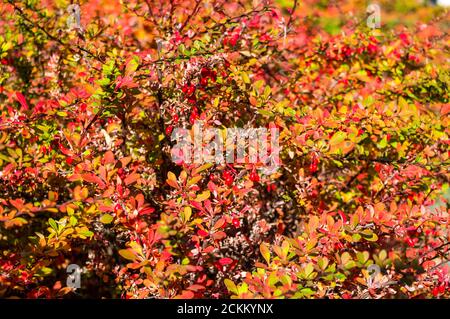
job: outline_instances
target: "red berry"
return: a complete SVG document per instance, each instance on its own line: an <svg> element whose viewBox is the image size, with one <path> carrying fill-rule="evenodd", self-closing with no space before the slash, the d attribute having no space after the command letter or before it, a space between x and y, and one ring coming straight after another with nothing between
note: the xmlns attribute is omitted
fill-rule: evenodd
<svg viewBox="0 0 450 319"><path fill-rule="evenodd" d="M201 69L201 75L202 77L206 77L209 76L210 72L208 68L204 67Z"/></svg>
<svg viewBox="0 0 450 319"><path fill-rule="evenodd" d="M386 140L389 142L391 139L391 134L387 134L386 136Z"/></svg>
<svg viewBox="0 0 450 319"><path fill-rule="evenodd" d="M178 113L177 115L176 113L173 117L173 119L174 123L178 123L179 119Z"/></svg>
<svg viewBox="0 0 450 319"><path fill-rule="evenodd" d="M405 242L409 245L407 246L414 247L415 244L413 240L409 237L407 238L406 238Z"/></svg>
<svg viewBox="0 0 450 319"><path fill-rule="evenodd" d="M235 228L239 228L240 226L240 220L236 218L233 218L232 221L232 223Z"/></svg>
<svg viewBox="0 0 450 319"><path fill-rule="evenodd" d="M198 117L198 114L196 112L192 112L190 116L189 120L192 125L194 124Z"/></svg>
<svg viewBox="0 0 450 319"><path fill-rule="evenodd" d="M258 174L254 169L250 174L250 176L249 177L252 182L259 182L260 178Z"/></svg>
<svg viewBox="0 0 450 319"><path fill-rule="evenodd" d="M432 293L434 297L437 297L439 294L439 289L438 287L434 287L432 290Z"/></svg>
<svg viewBox="0 0 450 319"><path fill-rule="evenodd" d="M377 46L373 44L369 44L367 47L368 52L371 54L376 54L378 52L378 48Z"/></svg>
<svg viewBox="0 0 450 319"><path fill-rule="evenodd" d="M311 172L311 173L315 173L318 169L318 165L319 161L317 157L316 156L312 156L312 158L311 163L309 168Z"/></svg>
<svg viewBox="0 0 450 319"><path fill-rule="evenodd" d="M224 179L225 183L227 186L231 186L233 183L234 179L232 175L229 171L224 171L222 175L223 179Z"/></svg>
<svg viewBox="0 0 450 319"><path fill-rule="evenodd" d="M171 134L173 130L173 125L172 127L171 125L167 127L166 130L166 135L170 135Z"/></svg>
<svg viewBox="0 0 450 319"><path fill-rule="evenodd" d="M443 294L445 291L445 285L440 285L438 289L439 293Z"/></svg>

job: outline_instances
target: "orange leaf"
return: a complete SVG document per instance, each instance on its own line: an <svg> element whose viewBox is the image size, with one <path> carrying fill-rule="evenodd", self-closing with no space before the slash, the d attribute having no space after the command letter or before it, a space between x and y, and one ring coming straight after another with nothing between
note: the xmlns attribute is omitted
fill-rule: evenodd
<svg viewBox="0 0 450 319"><path fill-rule="evenodd" d="M135 182L140 178L140 174L136 173L131 173L133 174L128 175L125 180L125 184L128 185L129 185Z"/></svg>
<svg viewBox="0 0 450 319"><path fill-rule="evenodd" d="M166 181L169 186L173 187L178 189L179 187L177 181L177 179L174 173L170 172L168 174L168 179Z"/></svg>

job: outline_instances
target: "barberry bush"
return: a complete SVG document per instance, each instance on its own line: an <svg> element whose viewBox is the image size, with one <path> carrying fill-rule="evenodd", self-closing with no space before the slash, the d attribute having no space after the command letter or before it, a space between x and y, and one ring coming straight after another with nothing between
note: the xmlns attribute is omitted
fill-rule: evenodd
<svg viewBox="0 0 450 319"><path fill-rule="evenodd" d="M380 1L381 28L367 27L366 1L280 0L173 0L90 1L2 0L0 10L0 296L35 298L81 297L142 298L449 298L449 117L448 10L417 1ZM172 161L172 132L179 127L190 129L197 120L206 128L259 127L279 129L280 163L278 170L268 174L252 163L189 163ZM80 288L67 287L67 268L72 263L82 268Z"/></svg>

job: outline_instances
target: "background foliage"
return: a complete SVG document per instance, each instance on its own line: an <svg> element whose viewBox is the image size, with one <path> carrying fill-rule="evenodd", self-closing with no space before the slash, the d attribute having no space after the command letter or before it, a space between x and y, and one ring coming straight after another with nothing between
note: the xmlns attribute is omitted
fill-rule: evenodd
<svg viewBox="0 0 450 319"><path fill-rule="evenodd" d="M7 0L0 3L0 297L54 298L58 297L191 298L449 298L448 250L449 244L449 205L444 196L449 184L449 124L448 11L413 0L381 1L382 29L372 30L366 27L366 1L250 1L198 0L80 1L81 21L69 23L68 1ZM190 127L196 119L212 127L279 127L282 167L272 176L263 176L254 165L177 165L170 160L170 135L174 127ZM67 265L76 264L83 268L81 289L74 290L65 286ZM381 273L370 275L367 269L372 264L379 265Z"/></svg>

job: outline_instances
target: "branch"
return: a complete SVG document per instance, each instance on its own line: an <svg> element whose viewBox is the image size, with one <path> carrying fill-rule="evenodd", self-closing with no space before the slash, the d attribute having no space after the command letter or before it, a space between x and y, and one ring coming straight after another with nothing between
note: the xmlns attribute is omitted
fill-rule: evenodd
<svg viewBox="0 0 450 319"><path fill-rule="evenodd" d="M55 36L50 33L43 27L36 22L32 20L26 15L22 9L22 8L18 7L12 0L8 0L8 3L14 7L14 8L19 14L22 18L32 25L36 27L40 30L51 40L56 42L60 44L71 51L73 53L78 53L83 52L87 54L103 64L104 62L101 58L90 51L79 45L73 45L79 50L77 51L74 49L68 44L64 43L61 39Z"/></svg>
<svg viewBox="0 0 450 319"><path fill-rule="evenodd" d="M196 4L192 12L187 18L183 24L178 31L181 33L186 26L189 22L193 16L194 16L198 13L200 2L201 4L201 0L197 0L196 3Z"/></svg>

